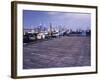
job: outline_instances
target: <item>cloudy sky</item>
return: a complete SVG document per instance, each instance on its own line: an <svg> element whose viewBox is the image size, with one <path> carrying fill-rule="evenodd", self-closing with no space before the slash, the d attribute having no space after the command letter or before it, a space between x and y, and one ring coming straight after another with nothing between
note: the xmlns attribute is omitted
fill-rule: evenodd
<svg viewBox="0 0 100 80"><path fill-rule="evenodd" d="M90 28L91 24L91 14L87 13L82 13L68 12L61 12L47 11L37 11L27 10L23 10L23 24L24 28L33 28L39 26L41 24L46 27L50 27L49 26L51 22L53 27L61 25L59 26L65 26L66 28L70 28L75 30L76 29L80 28L81 29L86 29Z"/></svg>

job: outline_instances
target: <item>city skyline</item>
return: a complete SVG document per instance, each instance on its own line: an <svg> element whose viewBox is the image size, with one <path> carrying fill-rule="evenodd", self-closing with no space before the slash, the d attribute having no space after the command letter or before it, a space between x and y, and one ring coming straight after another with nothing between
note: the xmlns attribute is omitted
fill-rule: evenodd
<svg viewBox="0 0 100 80"><path fill-rule="evenodd" d="M83 29L87 30L85 29L90 29L91 25L91 14L87 13L82 13L68 12L62 12L48 11L39 11L27 10L23 10L23 24L24 28L28 28L28 29L32 28L33 29L38 26L41 25L44 27L49 28L49 27L51 23L53 27L61 26L64 27L75 30L77 29L81 29L85 30Z"/></svg>

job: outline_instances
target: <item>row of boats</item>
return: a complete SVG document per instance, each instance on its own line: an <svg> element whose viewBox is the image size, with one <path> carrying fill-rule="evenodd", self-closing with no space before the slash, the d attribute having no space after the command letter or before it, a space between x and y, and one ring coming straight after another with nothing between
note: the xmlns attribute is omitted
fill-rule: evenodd
<svg viewBox="0 0 100 80"><path fill-rule="evenodd" d="M48 39L55 38L63 36L90 36L91 35L91 31L90 30L76 31L70 31L66 30L68 31L51 31L49 32L43 31L36 33L38 32L25 32L23 36L23 42L26 43L39 40L43 40Z"/></svg>

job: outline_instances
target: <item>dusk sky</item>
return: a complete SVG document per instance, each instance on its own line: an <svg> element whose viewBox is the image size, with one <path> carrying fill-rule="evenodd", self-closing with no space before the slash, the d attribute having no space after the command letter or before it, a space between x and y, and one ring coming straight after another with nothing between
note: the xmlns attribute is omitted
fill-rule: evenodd
<svg viewBox="0 0 100 80"><path fill-rule="evenodd" d="M49 26L51 22L53 27L61 25L59 26L65 26L66 28L70 28L75 30L80 28L81 29L87 29L89 28L90 30L91 24L91 14L87 13L82 13L68 12L62 12L48 11L39 11L27 10L23 10L23 24L24 28L29 28L27 29L32 28L39 26L40 24L44 26L45 27L49 27Z"/></svg>

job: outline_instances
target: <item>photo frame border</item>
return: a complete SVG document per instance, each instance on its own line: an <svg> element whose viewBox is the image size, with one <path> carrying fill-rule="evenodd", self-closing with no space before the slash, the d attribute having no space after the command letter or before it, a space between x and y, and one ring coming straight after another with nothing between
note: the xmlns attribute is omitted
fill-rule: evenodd
<svg viewBox="0 0 100 80"><path fill-rule="evenodd" d="M51 3L36 2L32 2L20 1L12 1L11 4L11 77L16 79L21 78L28 78L43 77L58 76L73 75L88 74L93 74L98 72L98 64L97 66L98 62L98 53L97 55L98 47L98 17L97 19L98 15L98 7L96 6L82 5L77 5L69 4L65 4ZM95 63L96 67L96 71L92 72L86 72L74 73L70 73L56 74L44 75L40 75L26 76L17 76L17 4L24 4L31 5L29 4L33 5L32 4L36 5L40 5L53 6L67 7L71 7L86 8L92 8L96 10L96 39L95 37L96 41L96 46L95 44L96 48L96 65Z"/></svg>

